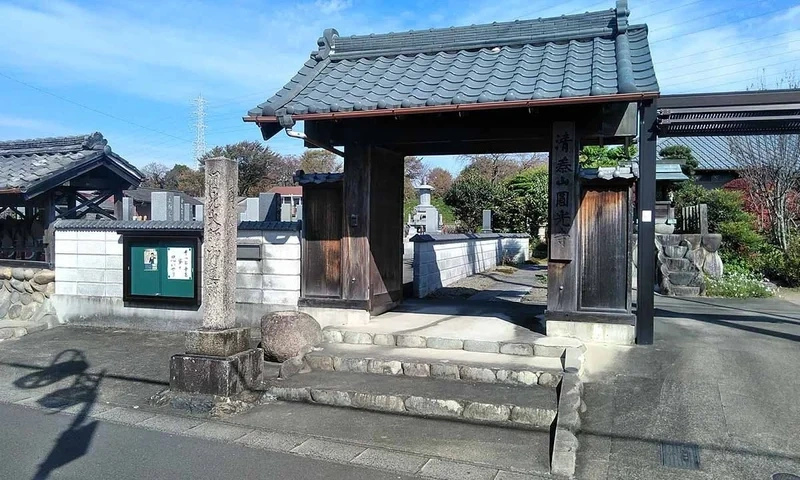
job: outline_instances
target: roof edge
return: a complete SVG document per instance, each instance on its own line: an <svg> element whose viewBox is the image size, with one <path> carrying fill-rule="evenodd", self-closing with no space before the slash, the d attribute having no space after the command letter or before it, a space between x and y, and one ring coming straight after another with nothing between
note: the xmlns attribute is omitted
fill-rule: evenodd
<svg viewBox="0 0 800 480"><path fill-rule="evenodd" d="M660 96L660 91L619 94L583 96L573 97L562 97L547 99L540 99L457 104L434 106L390 108L344 112L334 112L292 115L293 120L325 120L387 116L395 116L415 114L438 113L472 110L486 110L516 108L583 103L631 102L656 98ZM283 117L263 115L243 117L243 121L261 124L278 123Z"/></svg>

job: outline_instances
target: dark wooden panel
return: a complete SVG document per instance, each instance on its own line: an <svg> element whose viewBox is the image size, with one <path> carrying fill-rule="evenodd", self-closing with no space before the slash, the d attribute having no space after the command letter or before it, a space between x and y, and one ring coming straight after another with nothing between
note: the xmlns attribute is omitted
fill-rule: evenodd
<svg viewBox="0 0 800 480"><path fill-rule="evenodd" d="M403 155L377 147L371 147L370 153L372 170L370 176L370 211L369 242L371 258L370 271L371 311L376 314L385 310L401 300L402 292L402 261L403 247L402 242L403 230L402 226L403 208Z"/></svg>
<svg viewBox="0 0 800 480"><path fill-rule="evenodd" d="M312 186L304 188L304 228L303 291L303 297L340 297L342 293L342 254L341 250L342 228L342 196L341 183L333 186Z"/></svg>
<svg viewBox="0 0 800 480"><path fill-rule="evenodd" d="M574 261L556 261L552 260L548 262L548 279L547 308L548 312L567 311L573 311L577 310L577 263Z"/></svg>
<svg viewBox="0 0 800 480"><path fill-rule="evenodd" d="M582 193L582 199L578 215L581 241L581 274L580 305L581 309L627 310L629 264L628 259L628 188L621 186L613 187L586 187Z"/></svg>
<svg viewBox="0 0 800 480"><path fill-rule="evenodd" d="M348 144L345 148L343 191L344 203L344 233L342 241L342 248L343 298L351 300L369 300L369 282L370 260L369 242L368 238L370 217L369 205L370 201L370 177L371 169L369 151L368 147L360 144Z"/></svg>

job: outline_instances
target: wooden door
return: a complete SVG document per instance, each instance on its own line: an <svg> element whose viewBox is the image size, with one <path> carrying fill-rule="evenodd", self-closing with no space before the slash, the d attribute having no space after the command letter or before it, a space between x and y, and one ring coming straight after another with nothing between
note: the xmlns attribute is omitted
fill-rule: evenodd
<svg viewBox="0 0 800 480"><path fill-rule="evenodd" d="M343 215L342 210L342 195L341 182L304 188L303 222L304 244L303 267L303 297L341 298L342 293L341 270L341 247Z"/></svg>
<svg viewBox="0 0 800 480"><path fill-rule="evenodd" d="M629 273L628 250L628 236L630 219L628 213L628 186L587 186L583 189L579 212L579 224L581 243L581 266L580 309L597 310L626 311L628 306Z"/></svg>

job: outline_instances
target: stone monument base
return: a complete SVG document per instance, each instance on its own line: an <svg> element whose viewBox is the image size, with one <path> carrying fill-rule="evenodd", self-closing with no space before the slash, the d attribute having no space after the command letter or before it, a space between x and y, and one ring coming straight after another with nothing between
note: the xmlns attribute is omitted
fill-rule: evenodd
<svg viewBox="0 0 800 480"><path fill-rule="evenodd" d="M247 391L260 389L263 382L263 364L264 354L261 348L247 350L228 356L215 356L204 354L177 354L172 356L170 364L170 390L175 392L232 397Z"/></svg>
<svg viewBox="0 0 800 480"><path fill-rule="evenodd" d="M249 329L245 328L231 328L222 330L209 330L203 329L195 330L191 330L186 333L185 344L187 354L228 357L250 349L249 340Z"/></svg>

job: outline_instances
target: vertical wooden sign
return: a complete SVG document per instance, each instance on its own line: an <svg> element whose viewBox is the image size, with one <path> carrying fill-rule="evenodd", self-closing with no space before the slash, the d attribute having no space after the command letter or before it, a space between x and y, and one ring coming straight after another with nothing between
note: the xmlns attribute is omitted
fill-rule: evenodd
<svg viewBox="0 0 800 480"><path fill-rule="evenodd" d="M550 242L550 259L570 261L574 259L576 247L575 217L576 213L578 187L576 179L577 161L577 152L575 134L575 124L571 122L553 122L552 145L550 160L550 220L549 224Z"/></svg>

